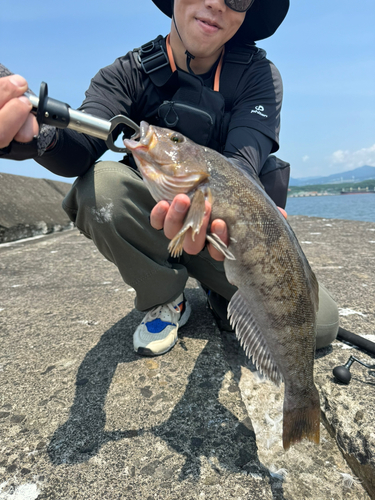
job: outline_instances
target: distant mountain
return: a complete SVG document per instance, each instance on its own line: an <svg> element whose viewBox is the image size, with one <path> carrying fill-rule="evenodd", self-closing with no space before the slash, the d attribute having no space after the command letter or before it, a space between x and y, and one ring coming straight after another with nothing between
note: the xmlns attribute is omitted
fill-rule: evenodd
<svg viewBox="0 0 375 500"><path fill-rule="evenodd" d="M343 182L348 181L359 182L370 179L375 179L375 167L371 166L363 166L352 170L323 177L312 177L300 178L296 179L294 178L290 178L289 186L301 186L323 184L327 184Z"/></svg>

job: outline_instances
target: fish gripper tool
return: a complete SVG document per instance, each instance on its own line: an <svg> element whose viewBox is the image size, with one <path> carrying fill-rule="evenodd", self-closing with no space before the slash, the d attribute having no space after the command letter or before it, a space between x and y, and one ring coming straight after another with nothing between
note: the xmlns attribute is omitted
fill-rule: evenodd
<svg viewBox="0 0 375 500"><path fill-rule="evenodd" d="M32 112L36 117L39 124L46 124L61 129L67 128L104 140L108 148L115 152L125 153L129 151L124 147L115 146L113 133L117 126L122 124L134 130L133 139L139 132L139 126L129 118L123 115L117 115L109 120L103 119L89 114L82 111L72 109L68 104L49 97L47 83L41 82L39 97L29 92L24 94L29 100L33 107Z"/></svg>

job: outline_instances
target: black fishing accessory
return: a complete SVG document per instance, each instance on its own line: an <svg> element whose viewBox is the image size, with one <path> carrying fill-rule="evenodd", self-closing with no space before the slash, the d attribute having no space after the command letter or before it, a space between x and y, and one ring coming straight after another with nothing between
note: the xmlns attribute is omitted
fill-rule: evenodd
<svg viewBox="0 0 375 500"><path fill-rule="evenodd" d="M341 341L347 342L368 352L371 354L375 355L375 343L349 331L341 327L340 327L337 335L337 339Z"/></svg>
<svg viewBox="0 0 375 500"><path fill-rule="evenodd" d="M127 152L126 147L117 147L114 143L114 132L118 125L126 125L135 131L135 135L139 133L139 126L127 117L119 114L108 121L88 114L82 111L74 110L67 104L61 101L48 97L48 87L46 83L42 82L40 88L39 98L28 92L24 94L30 101L33 107L32 112L36 117L39 124L46 124L61 129L67 128L104 140L108 148L115 152Z"/></svg>
<svg viewBox="0 0 375 500"><path fill-rule="evenodd" d="M368 340L340 327L337 335L337 339L342 341L347 342L366 351L371 354L375 355L375 343ZM341 366L338 366L333 369L333 374L336 379L342 383L348 385L351 379L350 367L355 361L366 367L370 369L375 369L375 365L369 365L351 355L346 364Z"/></svg>
<svg viewBox="0 0 375 500"><path fill-rule="evenodd" d="M333 369L333 374L337 380L344 384L348 385L351 379L350 367L355 361L359 363L367 368L371 369L375 369L375 364L373 365L369 365L362 361L363 360L358 359L353 356L350 356L350 357L346 364L341 366L338 366Z"/></svg>

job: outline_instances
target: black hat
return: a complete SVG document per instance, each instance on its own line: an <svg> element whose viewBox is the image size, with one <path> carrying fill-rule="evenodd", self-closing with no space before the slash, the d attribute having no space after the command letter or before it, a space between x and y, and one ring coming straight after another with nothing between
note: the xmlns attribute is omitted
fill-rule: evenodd
<svg viewBox="0 0 375 500"><path fill-rule="evenodd" d="M236 35L239 38L244 42L253 42L267 38L273 35L284 19L289 9L289 0L254 0L254 2L246 14L245 20ZM152 0L157 7L166 15L171 18L173 13L173 0Z"/></svg>

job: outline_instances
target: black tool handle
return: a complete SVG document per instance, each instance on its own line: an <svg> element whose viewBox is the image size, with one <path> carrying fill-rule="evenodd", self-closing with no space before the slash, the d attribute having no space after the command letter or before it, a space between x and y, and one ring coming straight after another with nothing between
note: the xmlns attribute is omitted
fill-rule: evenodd
<svg viewBox="0 0 375 500"><path fill-rule="evenodd" d="M131 128L138 134L139 132L139 126L126 116L121 115L115 116L108 120L93 116L82 111L74 110L67 104L61 101L48 97L48 87L46 83L42 82L40 88L39 98L29 92L24 94L30 101L33 107L31 111L36 117L39 124L45 124L53 126L60 129L67 128L104 140L108 148L116 152L127 152L127 148L120 148L114 144L113 132L118 125L125 125Z"/></svg>
<svg viewBox="0 0 375 500"><path fill-rule="evenodd" d="M375 343L368 340L362 337L340 327L337 335L337 339L345 341L353 345L365 350L370 353L375 355Z"/></svg>
<svg viewBox="0 0 375 500"><path fill-rule="evenodd" d="M39 124L45 124L54 126L58 128L64 128L68 127L70 120L69 105L63 102L48 97L48 87L46 82L42 82L40 88L38 109L37 110L36 117Z"/></svg>
<svg viewBox="0 0 375 500"><path fill-rule="evenodd" d="M48 97L48 88L46 82L41 83L39 98L29 92L24 94L30 101L33 107L32 112L36 117L39 124L45 124L53 126L60 129L67 128L99 138L106 141L111 131L112 124L111 121L102 119L88 114L82 111L74 110L67 104L61 101Z"/></svg>

